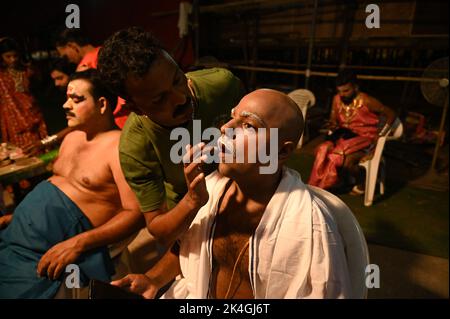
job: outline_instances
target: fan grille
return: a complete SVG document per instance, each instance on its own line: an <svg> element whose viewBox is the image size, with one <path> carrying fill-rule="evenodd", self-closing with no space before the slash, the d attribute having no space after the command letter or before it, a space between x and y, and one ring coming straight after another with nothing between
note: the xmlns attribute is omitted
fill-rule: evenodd
<svg viewBox="0 0 450 319"><path fill-rule="evenodd" d="M428 102L434 105L439 106L443 106L447 97L448 87L444 87L440 85L439 80L448 79L448 66L448 56L437 60L430 64L426 69L423 74L422 78L430 78L438 80L434 82L422 81L421 84L421 90L423 95Z"/></svg>

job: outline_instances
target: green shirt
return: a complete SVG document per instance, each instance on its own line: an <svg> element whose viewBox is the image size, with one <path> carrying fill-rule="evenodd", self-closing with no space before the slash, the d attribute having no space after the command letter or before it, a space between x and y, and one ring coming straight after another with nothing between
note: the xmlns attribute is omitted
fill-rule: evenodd
<svg viewBox="0 0 450 319"><path fill-rule="evenodd" d="M184 195L187 190L182 163L174 164L170 158L170 148L179 141L169 139L171 130L160 126L147 117L131 113L122 131L119 149L120 161L123 172L128 183L136 195L142 212L152 211L160 208L166 202L168 209L173 208ZM194 115L194 119L201 119L202 130L214 126L230 114L231 108L237 105L243 94L240 80L227 70L219 68L213 68L186 73L187 78L191 80L193 85L193 90L197 100L197 104ZM192 133L192 125L187 129Z"/></svg>

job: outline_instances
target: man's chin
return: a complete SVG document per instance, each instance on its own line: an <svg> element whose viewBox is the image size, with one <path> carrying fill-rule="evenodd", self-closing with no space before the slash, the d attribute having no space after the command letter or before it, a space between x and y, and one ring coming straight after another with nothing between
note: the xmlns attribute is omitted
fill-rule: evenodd
<svg viewBox="0 0 450 319"><path fill-rule="evenodd" d="M78 125L80 124L75 121L71 119L70 119L68 120L67 121L67 127L74 128L76 128L78 126L80 126Z"/></svg>
<svg viewBox="0 0 450 319"><path fill-rule="evenodd" d="M217 168L217 169L222 176L227 177L232 179L237 176L241 175L242 174L241 169L243 168L238 166L240 165L236 163L226 163L220 162Z"/></svg>
<svg viewBox="0 0 450 319"><path fill-rule="evenodd" d="M178 127L183 127L187 128L191 122L192 120L192 118L188 116L184 116L177 119L174 119L174 124L172 126L173 128Z"/></svg>
<svg viewBox="0 0 450 319"><path fill-rule="evenodd" d="M185 122L179 125L179 126L184 128L188 128L189 124L190 124L190 120L189 120Z"/></svg>
<svg viewBox="0 0 450 319"><path fill-rule="evenodd" d="M218 171L222 176L227 177L232 177L230 176L229 176L230 170L227 164L223 163L219 163L218 167L217 168Z"/></svg>

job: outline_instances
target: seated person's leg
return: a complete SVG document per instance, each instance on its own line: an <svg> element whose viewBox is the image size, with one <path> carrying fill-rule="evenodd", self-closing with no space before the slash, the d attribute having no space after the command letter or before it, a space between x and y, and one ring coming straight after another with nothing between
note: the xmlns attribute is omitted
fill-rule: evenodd
<svg viewBox="0 0 450 319"><path fill-rule="evenodd" d="M358 165L360 161L366 154L364 151L359 151L345 156L345 158L343 166L343 170L346 176L343 176L350 185L356 185L359 190L364 190L364 173L362 168Z"/></svg>

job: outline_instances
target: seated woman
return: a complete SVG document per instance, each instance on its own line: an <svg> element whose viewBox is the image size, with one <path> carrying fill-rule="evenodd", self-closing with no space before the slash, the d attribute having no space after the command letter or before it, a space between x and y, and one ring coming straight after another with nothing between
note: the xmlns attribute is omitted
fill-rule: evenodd
<svg viewBox="0 0 450 319"><path fill-rule="evenodd" d="M18 147L22 147L36 141L39 141L47 135L46 125L42 115L34 99L29 92L29 81L31 73L29 69L22 63L18 44L13 39L7 38L1 38L0 43L0 117L1 138L2 142L8 142Z"/></svg>

